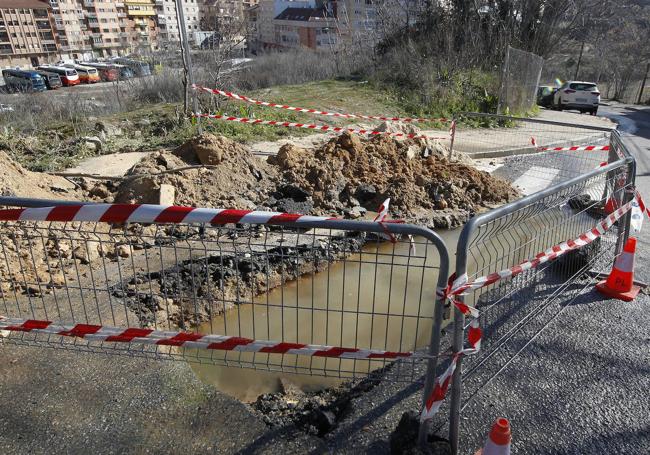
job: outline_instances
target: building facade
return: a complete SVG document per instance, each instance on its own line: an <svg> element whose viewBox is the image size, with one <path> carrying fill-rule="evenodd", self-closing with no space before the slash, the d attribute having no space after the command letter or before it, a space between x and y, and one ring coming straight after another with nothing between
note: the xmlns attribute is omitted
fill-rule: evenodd
<svg viewBox="0 0 650 455"><path fill-rule="evenodd" d="M155 0L159 32L158 36L159 40L159 46L164 49L171 47L178 47L180 42L180 32L178 26L176 4L176 0ZM195 44L195 34L201 30L201 9L203 0L181 0L186 28L188 34L188 38L191 44Z"/></svg>
<svg viewBox="0 0 650 455"><path fill-rule="evenodd" d="M154 0L124 0L126 20L125 32L127 37L130 52L145 53L158 49L158 21L155 2Z"/></svg>
<svg viewBox="0 0 650 455"><path fill-rule="evenodd" d="M89 31L86 21L84 10L78 2L71 0L51 0L50 3L55 24L56 35L62 59L84 59L92 57L92 48L89 42L87 35Z"/></svg>
<svg viewBox="0 0 650 455"><path fill-rule="evenodd" d="M426 0L385 0L381 1L371 0L261 0L256 15L256 48L309 48L315 50L331 50L354 42L355 46L360 45L373 46L383 37L397 29L414 25L426 4Z"/></svg>
<svg viewBox="0 0 650 455"><path fill-rule="evenodd" d="M55 60L58 55L58 47L55 35L54 22L51 9L47 3L36 0L0 0L0 67L15 66L36 65L46 63Z"/></svg>

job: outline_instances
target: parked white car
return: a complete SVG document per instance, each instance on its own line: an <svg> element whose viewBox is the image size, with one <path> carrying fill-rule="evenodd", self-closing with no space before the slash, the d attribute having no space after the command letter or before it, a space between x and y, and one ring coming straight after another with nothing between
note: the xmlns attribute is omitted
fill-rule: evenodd
<svg viewBox="0 0 650 455"><path fill-rule="evenodd" d="M600 91L595 83L579 81L567 81L558 89L554 96L554 107L559 110L570 109L578 110L582 113L588 112L592 115L596 115L598 110L598 106L600 102Z"/></svg>
<svg viewBox="0 0 650 455"><path fill-rule="evenodd" d="M0 113L11 112L15 111L14 110L14 108L10 105L0 103Z"/></svg>

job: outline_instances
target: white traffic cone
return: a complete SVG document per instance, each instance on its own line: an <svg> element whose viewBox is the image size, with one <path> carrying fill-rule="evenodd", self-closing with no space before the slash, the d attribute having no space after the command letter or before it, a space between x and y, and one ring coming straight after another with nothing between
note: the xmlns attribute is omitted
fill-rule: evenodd
<svg viewBox="0 0 650 455"><path fill-rule="evenodd" d="M497 418L493 425L489 435L483 448L478 450L475 455L510 455L511 437L511 431L509 421L504 418Z"/></svg>

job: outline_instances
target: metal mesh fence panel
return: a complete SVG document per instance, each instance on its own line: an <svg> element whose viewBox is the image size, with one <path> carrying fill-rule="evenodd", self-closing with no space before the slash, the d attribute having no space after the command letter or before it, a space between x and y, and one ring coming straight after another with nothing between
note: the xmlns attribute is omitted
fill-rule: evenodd
<svg viewBox="0 0 650 455"><path fill-rule="evenodd" d="M437 246L420 236L391 243L378 233L327 228L305 229L259 225L200 225L128 224L116 227L105 223L74 223L18 221L0 224L0 316L66 324L80 324L201 334L215 334L249 340L268 340L279 343L302 343L346 349L364 349L397 352L426 351L431 335L440 262ZM146 345L135 342L113 342L13 330L4 342L220 365L345 378L365 377L382 368L384 378L413 382L421 381L422 369L416 374L415 365L427 363L427 356L403 359L393 364L394 358L363 359L267 352L245 352L241 350L197 349L174 345ZM429 232L413 226L413 235Z"/></svg>
<svg viewBox="0 0 650 455"><path fill-rule="evenodd" d="M613 128L574 124L544 120L475 113L462 113L456 117L464 123L479 123L488 128L499 128L499 134L494 134L490 129L457 127L455 134L453 150L468 154L474 158L485 158L508 157L514 155L553 155L559 165L554 167L570 170L573 176L592 170L599 162L598 153L577 153L573 151L551 151L546 154L548 148L594 145L608 145ZM519 160L528 163L540 158L527 156L523 157L507 158L512 161ZM565 165L569 161L576 165Z"/></svg>
<svg viewBox="0 0 650 455"><path fill-rule="evenodd" d="M498 109L498 114L522 114L528 111L535 105L537 88L540 79L544 61L543 58L535 54L517 49L509 46L507 50L503 66L502 73Z"/></svg>
<svg viewBox="0 0 650 455"><path fill-rule="evenodd" d="M452 417L450 431L452 443L461 451L480 442L475 438L462 439L459 447L458 440L460 415L472 402L475 396L515 358L559 313L586 289L593 286L597 272L608 271L627 233L629 213L592 243L558 258L526 271L509 280L502 280L466 295L464 302L480 310L480 325L483 331L481 350L478 354L464 359L462 369L458 370L458 381L462 378L462 395L460 395L460 382L455 383L458 393L450 405ZM465 236L461 235L458 250L460 268L457 273L467 272L470 280L513 267L564 241L577 238L601 222L613 208L629 200L634 187L633 162L628 158L619 160L601 172L594 170L584 177L579 176L531 197L529 202L525 200L505 206L467 226ZM612 145L622 153L622 144L613 136ZM448 424L441 419L437 422L439 428ZM468 325L464 323L455 328L462 331Z"/></svg>

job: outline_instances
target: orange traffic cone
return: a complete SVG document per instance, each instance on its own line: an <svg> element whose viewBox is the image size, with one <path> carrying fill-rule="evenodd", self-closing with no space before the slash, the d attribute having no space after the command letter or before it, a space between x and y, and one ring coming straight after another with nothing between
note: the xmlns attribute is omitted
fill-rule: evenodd
<svg viewBox="0 0 650 455"><path fill-rule="evenodd" d="M476 452L475 455L510 455L511 437L511 431L509 421L505 418L497 418L493 425L489 435L483 448Z"/></svg>
<svg viewBox="0 0 650 455"><path fill-rule="evenodd" d="M630 237L626 243L623 251L616 260L613 268L607 279L598 283L595 288L606 296L628 302L634 300L641 289L633 284L634 278L634 256L636 248L636 238Z"/></svg>

